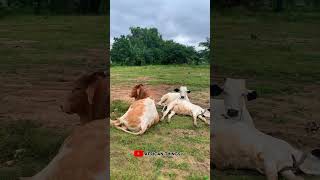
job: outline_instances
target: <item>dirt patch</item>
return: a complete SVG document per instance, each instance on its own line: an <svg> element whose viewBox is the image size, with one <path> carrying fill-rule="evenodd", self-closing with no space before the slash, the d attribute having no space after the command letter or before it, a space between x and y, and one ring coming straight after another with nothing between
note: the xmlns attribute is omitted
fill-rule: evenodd
<svg viewBox="0 0 320 180"><path fill-rule="evenodd" d="M117 100L121 100L126 101L130 103L134 101L134 99L130 97L131 90L133 86L111 86L111 101ZM156 85L150 86L152 85L146 85L146 86L149 90L151 95L155 100L157 102L160 100L163 95L169 92L174 92L173 90L177 87L170 85ZM188 94L189 99L194 103L199 105L204 108L209 107L209 90L205 91L193 93Z"/></svg>
<svg viewBox="0 0 320 180"><path fill-rule="evenodd" d="M0 81L2 85L0 89L1 96L0 101L0 120L10 121L31 120L41 124L46 127L59 128L71 128L79 123L79 118L75 115L68 115L62 112L59 107L61 103L65 100L66 95L70 92L73 82L78 76L78 70L66 70L62 73L57 71L52 71L48 69L44 70L48 73L42 73L42 69L38 69L32 73L28 73L20 72L16 74L7 74L1 77Z"/></svg>
<svg viewBox="0 0 320 180"><path fill-rule="evenodd" d="M320 148L320 131L310 133L306 130L306 126L311 122L316 122L318 125L320 122L320 113L319 109L320 105L320 97L318 93L316 93L320 91L320 85L312 85L304 88L303 92L297 94L286 96L274 96L270 98L260 98L253 102L248 103L248 108L252 115L257 128L261 130L266 133L285 140L289 142L299 148L303 149Z"/></svg>

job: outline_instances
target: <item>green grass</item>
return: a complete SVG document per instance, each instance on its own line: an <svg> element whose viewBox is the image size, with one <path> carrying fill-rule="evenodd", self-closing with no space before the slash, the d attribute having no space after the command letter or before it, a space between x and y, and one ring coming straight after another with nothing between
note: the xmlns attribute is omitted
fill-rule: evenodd
<svg viewBox="0 0 320 180"><path fill-rule="evenodd" d="M279 93L290 94L294 94L297 88L309 83L319 83L320 75L319 71L320 67L320 30L320 22L316 20L320 17L320 13L304 13L291 16L287 14L275 14L271 13L244 15L245 13L241 15L237 14L225 15L215 15L213 23L211 28L214 33L214 49L215 54L214 63L216 66L216 73L234 77L243 77L257 81L252 86L259 89L264 94L274 94ZM257 35L258 39L252 39L251 34Z"/></svg>
<svg viewBox="0 0 320 180"><path fill-rule="evenodd" d="M22 176L29 176L33 175L40 170L47 164L48 164L58 151L65 137L65 133L62 133L52 129L44 128L36 124L31 121L16 121L12 122L2 122L0 125L0 164L4 164L0 166L0 179L16 179ZM14 160L14 164L10 166L6 165L6 161ZM15 156L16 150L23 149L23 151Z"/></svg>
<svg viewBox="0 0 320 180"><path fill-rule="evenodd" d="M142 179L143 176L149 179L209 179L209 169L203 168L204 164L209 166L210 150L210 146L209 127L198 119L198 128L194 127L192 117L174 115L170 123L167 122L167 119L148 129L146 133L141 136L135 136L111 127L110 131L111 141L110 147L111 167L111 179ZM175 85L179 84L187 85L189 89L195 90L201 92L209 89L209 66L161 66L155 66L134 67L118 66L111 67L111 86L123 86L129 88L134 84L142 82L139 78L144 77L149 86L160 85ZM147 157L137 158L132 155L132 151L141 149L145 151L168 152L179 152L183 154L174 158L166 157ZM111 119L115 119L123 115L129 107L129 103L121 100L114 100L111 104Z"/></svg>
<svg viewBox="0 0 320 180"><path fill-rule="evenodd" d="M315 12L305 13L260 13L240 12L235 11L214 14L211 29L214 35L214 56L215 74L221 76L247 79L249 88L257 90L260 96L290 95L294 95L301 92L305 85L320 84L320 45L320 20L320 13ZM266 178L250 171L231 171L215 171L215 175L214 179L221 180L262 180ZM286 116L282 116L269 120L276 124L280 123L284 124L290 122ZM256 35L257 39L251 38L251 34ZM317 179L318 177L309 177L305 179ZM297 106L296 114L300 112Z"/></svg>
<svg viewBox="0 0 320 180"><path fill-rule="evenodd" d="M172 65L168 66L162 65L151 65L149 66L141 66L143 67L135 66L115 66L111 67L111 84L114 85L128 85L128 84L132 85L138 82L142 82L137 78L146 78L149 84L154 85L164 84L171 85L185 85L194 89L199 90L202 88L208 88L210 80L209 71L210 70L209 65L192 66L188 65Z"/></svg>
<svg viewBox="0 0 320 180"><path fill-rule="evenodd" d="M35 78L35 82L52 80L53 74L70 75L75 69L81 71L88 70L88 66L93 69L104 67L106 61L100 51L109 46L106 43L109 35L107 17L103 16L7 16L0 19L0 72L3 77L9 76L7 80L11 82L23 78ZM68 132L59 132L67 130L54 130L42 127L33 123L35 120L26 122L20 119L8 124L9 119L5 119L3 115L0 119L0 179L9 180L16 179L20 176L28 176L33 175L48 164L48 163L56 153ZM21 158L14 158L14 154L17 149L25 149L26 151ZM15 164L9 167L4 163L11 160L15 160ZM97 57L91 55L96 50L101 50L95 54ZM63 80L62 78L54 80ZM96 58L102 58L97 60Z"/></svg>
<svg viewBox="0 0 320 180"><path fill-rule="evenodd" d="M91 58L84 54L92 49L99 49L109 47L106 43L109 34L106 27L108 22L106 16L7 16L7 17L0 19L0 62L0 70L3 72L9 72L21 70L21 69L26 70L29 68L46 67L50 66L81 67L79 66L85 67L87 62ZM106 63L102 58L100 64Z"/></svg>

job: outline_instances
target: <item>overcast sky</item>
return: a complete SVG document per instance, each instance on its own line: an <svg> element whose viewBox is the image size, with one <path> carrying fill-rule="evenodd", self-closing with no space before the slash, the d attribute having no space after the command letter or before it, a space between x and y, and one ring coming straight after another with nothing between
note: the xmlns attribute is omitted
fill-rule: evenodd
<svg viewBox="0 0 320 180"><path fill-rule="evenodd" d="M199 42L205 41L207 36L209 38L210 26L210 0L111 0L110 12L111 24L111 43L113 42L113 38L125 34L125 35L129 34L129 27L133 26L148 27L156 27L162 35L164 39L171 39L176 42L197 47Z"/></svg>

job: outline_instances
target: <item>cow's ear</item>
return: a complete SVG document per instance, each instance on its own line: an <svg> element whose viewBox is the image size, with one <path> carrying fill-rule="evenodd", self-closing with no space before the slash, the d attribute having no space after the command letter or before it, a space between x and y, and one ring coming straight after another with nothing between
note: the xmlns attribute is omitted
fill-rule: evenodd
<svg viewBox="0 0 320 180"><path fill-rule="evenodd" d="M179 92L180 90L177 88L174 89L175 92Z"/></svg>
<svg viewBox="0 0 320 180"><path fill-rule="evenodd" d="M141 87L140 85L136 90L136 97L140 97Z"/></svg>
<svg viewBox="0 0 320 180"><path fill-rule="evenodd" d="M311 154L319 159L320 159L320 149L315 149L311 151Z"/></svg>
<svg viewBox="0 0 320 180"><path fill-rule="evenodd" d="M102 72L95 72L90 75L89 74L88 81L88 85L86 91L87 97L88 95L88 100L89 104L93 104L93 99L95 92L97 84L97 82L98 80L103 78L104 77L104 73Z"/></svg>
<svg viewBox="0 0 320 180"><path fill-rule="evenodd" d="M86 90L86 92L88 99L89 104L92 105L93 103L93 99L95 92L96 88L96 84L95 82L90 84L89 84Z"/></svg>
<svg viewBox="0 0 320 180"><path fill-rule="evenodd" d="M258 95L256 91L252 91L248 93L247 96L247 100L250 101L256 99Z"/></svg>
<svg viewBox="0 0 320 180"><path fill-rule="evenodd" d="M223 91L223 89L221 89L218 85L214 84L215 85L212 85L210 89L211 93L211 96L216 96L220 95Z"/></svg>
<svg viewBox="0 0 320 180"><path fill-rule="evenodd" d="M192 91L188 90L187 89L187 93L190 93Z"/></svg>

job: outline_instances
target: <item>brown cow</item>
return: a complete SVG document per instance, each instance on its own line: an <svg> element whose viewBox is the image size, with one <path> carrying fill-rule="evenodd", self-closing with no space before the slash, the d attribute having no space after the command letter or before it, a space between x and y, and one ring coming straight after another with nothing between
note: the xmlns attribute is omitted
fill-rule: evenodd
<svg viewBox="0 0 320 180"><path fill-rule="evenodd" d="M22 180L105 180L107 175L107 156L109 145L109 139L107 135L107 121L104 119L100 120L96 120L88 123L82 126L78 126L68 138L64 142L58 153L44 169L32 177L26 178L19 178Z"/></svg>
<svg viewBox="0 0 320 180"><path fill-rule="evenodd" d="M79 115L81 124L86 123L95 119L99 119L107 117L107 113L108 111L107 107L109 106L108 93L108 89L109 83L104 72L95 72L90 74L84 75L75 81L72 92L68 96L65 102L61 107L62 111L71 114L75 113Z"/></svg>
<svg viewBox="0 0 320 180"><path fill-rule="evenodd" d="M110 122L113 126L119 129L128 133L136 135L140 135L144 133L148 128L155 124L159 122L159 117L154 100L153 99L149 97L149 93L142 84L138 84L140 85L137 85L133 88L130 96L135 98L136 101L130 106L128 110L123 116L116 120Z"/></svg>
<svg viewBox="0 0 320 180"><path fill-rule="evenodd" d="M108 82L106 75L102 72L96 72L81 77L76 82L72 92L69 96L65 104L61 107L64 112L70 113L77 113L80 117L82 123L86 123L81 126L75 128L70 136L65 140L58 153L44 169L32 177L24 178L20 178L27 180L105 180L107 175L107 170L109 166L107 155L109 147L109 140L108 125L106 117L109 109Z"/></svg>

